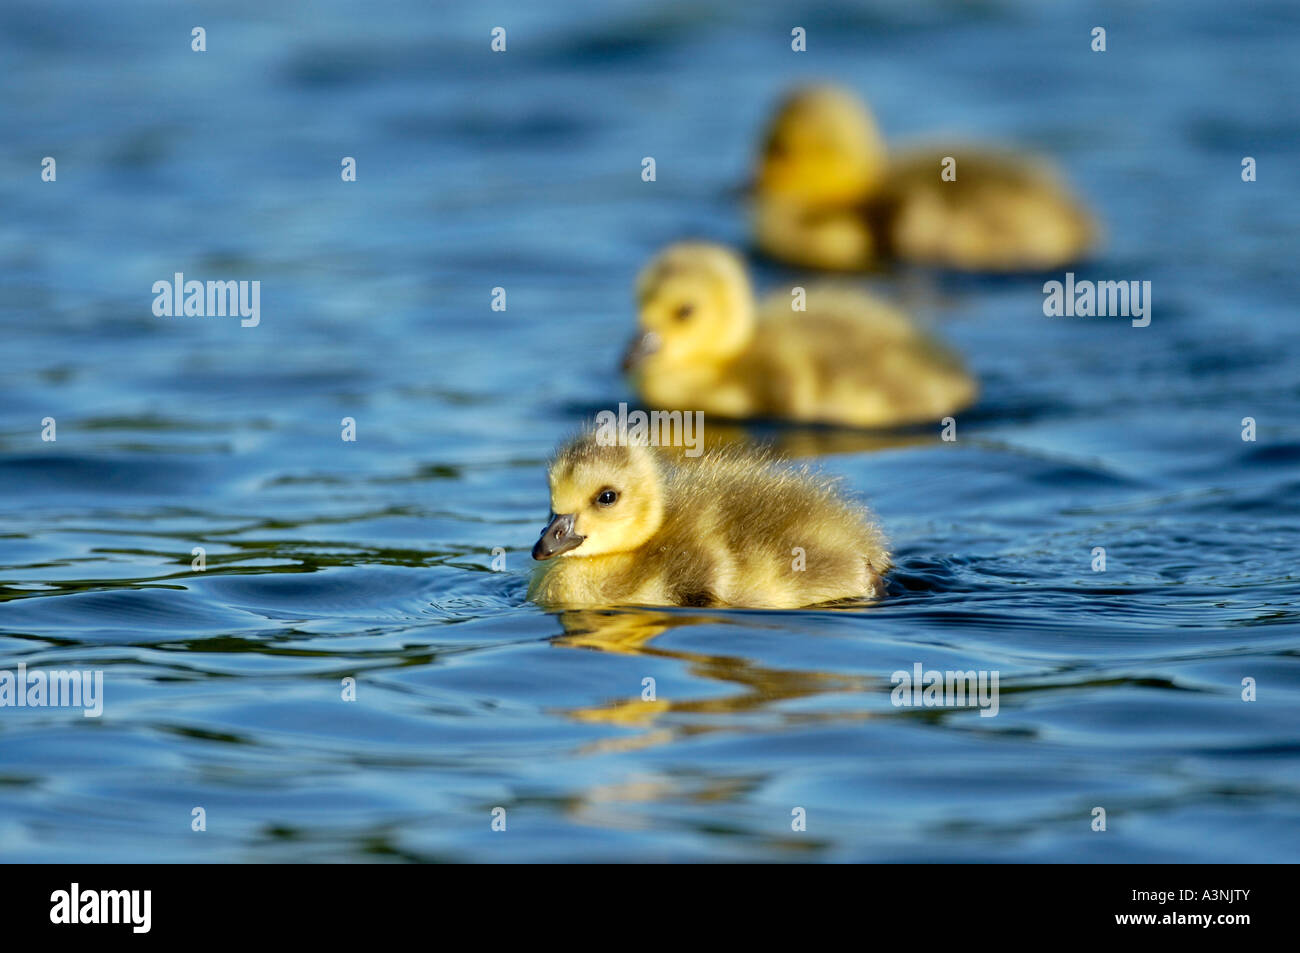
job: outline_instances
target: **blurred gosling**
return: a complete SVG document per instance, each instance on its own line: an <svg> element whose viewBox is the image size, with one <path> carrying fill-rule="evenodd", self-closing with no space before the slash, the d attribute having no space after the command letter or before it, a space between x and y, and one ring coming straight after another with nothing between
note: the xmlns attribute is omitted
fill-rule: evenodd
<svg viewBox="0 0 1300 953"><path fill-rule="evenodd" d="M854 289L806 288L806 311L793 311L791 293L778 293L757 305L742 260L721 245L681 242L666 249L645 268L638 279L639 331L623 361L641 398L659 410L694 410L735 419L761 417L871 428L937 421L971 404L977 395L977 385L954 355L925 334L897 310Z"/></svg>
<svg viewBox="0 0 1300 953"><path fill-rule="evenodd" d="M758 246L770 256L802 266L842 270L865 269L887 258L971 272L1027 272L1053 269L1085 256L1097 241L1097 228L1089 213L1042 160L1005 150L952 145L918 148L890 157L867 106L850 92L828 85L797 90L782 103L766 134L755 184L755 229ZM955 160L948 168L949 181L943 177L946 157Z"/></svg>
<svg viewBox="0 0 1300 953"><path fill-rule="evenodd" d="M891 562L884 539L867 510L842 497L834 481L777 461L760 451L735 447L709 450L696 459L684 458L668 449L633 443L611 445L589 429L561 449L551 463L548 475L553 516L531 552L540 561L529 588L529 599L547 607L595 607L619 604L712 607L793 608L846 599L880 599Z"/></svg>

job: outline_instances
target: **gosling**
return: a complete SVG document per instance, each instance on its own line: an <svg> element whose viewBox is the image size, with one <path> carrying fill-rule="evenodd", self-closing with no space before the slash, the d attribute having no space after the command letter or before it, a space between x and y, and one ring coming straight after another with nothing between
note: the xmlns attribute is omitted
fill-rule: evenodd
<svg viewBox="0 0 1300 953"><path fill-rule="evenodd" d="M780 107L766 134L755 185L755 228L757 244L771 257L803 266L839 270L867 269L888 258L968 272L1032 272L1057 268L1086 255L1095 244L1098 230L1091 216L1042 160L999 149L947 145L913 150L890 158L868 108L853 94L835 87L819 86L796 91Z"/></svg>
<svg viewBox="0 0 1300 953"><path fill-rule="evenodd" d="M579 608L627 604L655 606L793 608L851 599L880 599L884 594L884 574L892 567L885 540L867 510L843 497L834 481L775 460L762 450L732 447L707 451L693 460L643 443L613 443L596 430L587 430L561 449L549 466L552 517L531 553L539 565L529 587L529 599L547 607Z"/></svg>
<svg viewBox="0 0 1300 953"><path fill-rule="evenodd" d="M642 399L656 409L695 410L732 419L764 418L865 428L883 428L937 421L973 403L979 389L958 358L924 333L895 308L851 289L805 288L804 311L794 311L792 295L779 293L757 304L743 262L726 247L703 243L680 243L667 248L644 269L638 280L639 332L624 357L623 366Z"/></svg>

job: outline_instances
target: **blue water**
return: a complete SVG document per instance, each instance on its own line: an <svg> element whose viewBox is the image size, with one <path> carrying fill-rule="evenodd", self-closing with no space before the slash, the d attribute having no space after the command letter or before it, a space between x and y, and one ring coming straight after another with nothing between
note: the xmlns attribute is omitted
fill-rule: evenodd
<svg viewBox="0 0 1300 953"><path fill-rule="evenodd" d="M265 4L6 0L0 15L0 669L102 669L105 712L0 707L0 858L13 861L765 860L1294 861L1300 836L1300 381L1296 312L1299 9L1292 3L818 3L815 9L736 3ZM947 443L934 426L890 440L811 431L753 432L820 461L877 510L899 553L889 600L867 611L546 613L525 602L529 549L547 513L544 459L584 415L630 397L614 366L632 324L632 276L663 243L689 236L745 243L741 189L764 114L794 80L830 77L868 95L889 139L946 131L1020 143L1053 157L1105 221L1107 246L1078 276L1152 281L1152 321L1043 317L1041 280L959 280L906 271L872 278L962 351L985 391ZM890 674L921 665L1000 672L999 714L891 706ZM188 277L261 281L261 320L154 317L152 282ZM789 51L792 26L808 29L808 53ZM489 30L507 27L507 53L490 53ZM1095 25L1108 28L1108 53L1088 48ZM191 27L207 29L207 53L190 51ZM57 158L57 182L40 181L41 157ZM356 157L358 181L340 181L341 157ZM1258 182L1241 181L1242 156L1258 160ZM761 285L793 274L757 263ZM493 287L507 288L507 311L489 309ZM640 180L645 155L657 158L657 182ZM191 571L193 547L207 549L206 572ZM356 419L357 441L340 440L342 418Z"/></svg>

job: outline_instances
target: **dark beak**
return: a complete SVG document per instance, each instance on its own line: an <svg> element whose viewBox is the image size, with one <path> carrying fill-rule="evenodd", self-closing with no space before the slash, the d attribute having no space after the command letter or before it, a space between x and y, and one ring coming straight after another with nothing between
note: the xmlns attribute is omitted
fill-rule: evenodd
<svg viewBox="0 0 1300 953"><path fill-rule="evenodd" d="M533 548L532 557L536 560L545 560L578 547L586 538L574 532L574 514L555 515L542 532L540 538Z"/></svg>
<svg viewBox="0 0 1300 953"><path fill-rule="evenodd" d="M727 191L727 197L737 201L745 201L750 199L757 193L757 179L752 179L730 187Z"/></svg>
<svg viewBox="0 0 1300 953"><path fill-rule="evenodd" d="M659 336L653 332L645 332L632 340L622 359L622 371L629 372L638 367L645 359L659 348L660 342Z"/></svg>

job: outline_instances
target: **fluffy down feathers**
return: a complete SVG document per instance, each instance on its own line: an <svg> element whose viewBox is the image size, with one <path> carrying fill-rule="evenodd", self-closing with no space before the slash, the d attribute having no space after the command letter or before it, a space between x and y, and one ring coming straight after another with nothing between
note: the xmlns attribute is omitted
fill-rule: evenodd
<svg viewBox="0 0 1300 953"><path fill-rule="evenodd" d="M696 410L728 418L773 418L871 428L937 421L971 404L978 388L957 358L893 307L853 289L814 286L806 290L805 310L793 311L790 293L778 293L756 306L744 266L736 255L724 247L705 243L682 243L668 247L645 268L639 283L639 335L624 362L641 397L653 407L670 410Z"/></svg>
<svg viewBox="0 0 1300 953"><path fill-rule="evenodd" d="M866 510L843 497L833 480L781 463L763 451L733 447L705 451L699 458L684 457L670 449L642 446L601 446L590 430L559 451L549 470L554 517L533 554L544 560L534 575L528 596L543 606L590 607L618 604L790 608L852 598L880 598L884 593L883 575L891 565L884 538ZM571 536L554 556L546 552L557 523L568 526Z"/></svg>
<svg viewBox="0 0 1300 953"><path fill-rule="evenodd" d="M958 270L1000 272L1048 270L1086 255L1097 241L1098 230L1090 214L1043 161L1006 150L949 142L914 148L900 155L888 155L867 107L850 93L827 86L798 90L782 103L767 133L758 164L753 225L759 246L770 256L803 266L840 270L863 269L889 258ZM946 166L956 175L941 176Z"/></svg>

